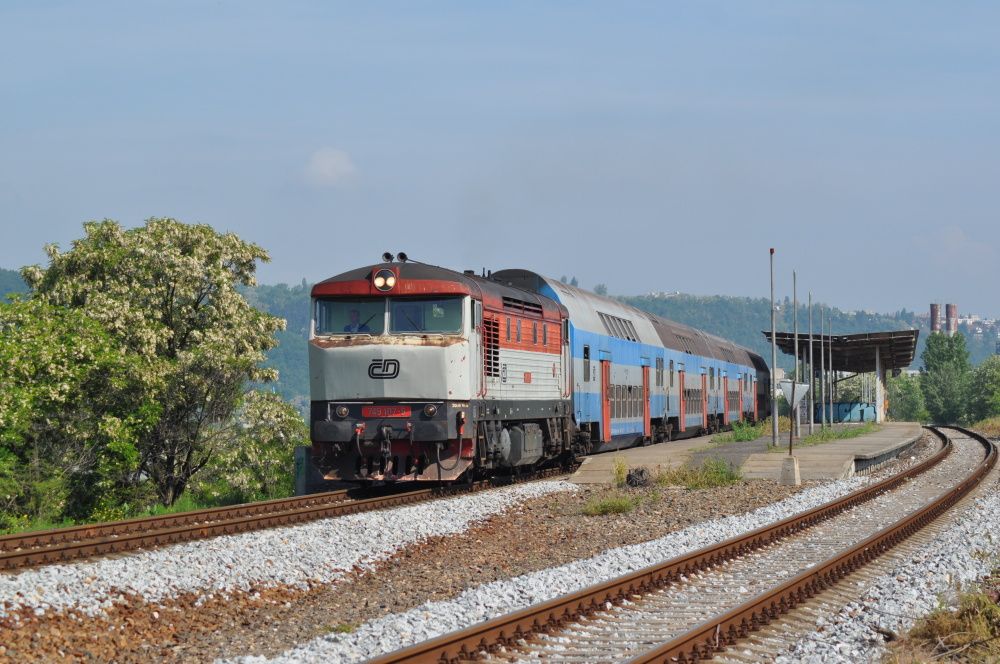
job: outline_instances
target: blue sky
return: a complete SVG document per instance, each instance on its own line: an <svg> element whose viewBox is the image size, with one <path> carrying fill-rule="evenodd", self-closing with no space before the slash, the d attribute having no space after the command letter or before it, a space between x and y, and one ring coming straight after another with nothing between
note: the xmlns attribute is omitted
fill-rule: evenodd
<svg viewBox="0 0 1000 664"><path fill-rule="evenodd" d="M43 261L42 244L69 245L87 219L111 217L131 227L154 215L212 224L265 246L273 259L259 271L262 282L316 280L375 260L386 249L454 268L528 267L551 275L576 275L585 288L604 282L614 294L660 290L760 296L768 292L767 248L778 247L779 293L790 292L792 267L818 299L851 309L924 309L930 300L958 302L960 310L1000 314L995 285L1000 281L1000 6L993 3L834 2L432 3L224 2L3 2L0 10L0 267Z"/></svg>

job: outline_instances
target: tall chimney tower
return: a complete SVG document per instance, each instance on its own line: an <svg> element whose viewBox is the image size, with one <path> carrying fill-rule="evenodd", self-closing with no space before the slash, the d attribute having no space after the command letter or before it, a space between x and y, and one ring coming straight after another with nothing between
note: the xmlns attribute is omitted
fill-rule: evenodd
<svg viewBox="0 0 1000 664"><path fill-rule="evenodd" d="M956 304L946 304L946 330L948 335L953 336L958 330L958 310Z"/></svg>
<svg viewBox="0 0 1000 664"><path fill-rule="evenodd" d="M930 329L931 333L939 333L941 330L941 317L940 304L936 303L930 303Z"/></svg>

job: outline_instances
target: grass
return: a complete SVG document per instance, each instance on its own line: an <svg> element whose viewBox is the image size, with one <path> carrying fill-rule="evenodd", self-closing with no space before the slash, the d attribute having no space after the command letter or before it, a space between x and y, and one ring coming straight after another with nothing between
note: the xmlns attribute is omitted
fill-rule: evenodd
<svg viewBox="0 0 1000 664"><path fill-rule="evenodd" d="M352 633L357 629L357 625L350 623L339 623L331 629L332 633L343 634L348 634Z"/></svg>
<svg viewBox="0 0 1000 664"><path fill-rule="evenodd" d="M959 594L956 607L943 606L917 621L908 634L894 647L894 655L897 662L954 660L980 662L1000 662L1000 570L996 570L989 579Z"/></svg>
<svg viewBox="0 0 1000 664"><path fill-rule="evenodd" d="M700 489L727 486L738 483L742 478L740 471L727 461L717 457L711 457L704 460L699 467L684 466L666 470L660 470L656 476L655 480L658 485L682 486L688 489Z"/></svg>
<svg viewBox="0 0 1000 664"><path fill-rule="evenodd" d="M756 440L771 433L771 418L769 417L755 424L737 421L732 423L732 431L714 436L710 442L715 445L736 442L744 442ZM791 422L789 417L779 416L779 433L786 433L790 430Z"/></svg>
<svg viewBox="0 0 1000 664"><path fill-rule="evenodd" d="M752 441L763 436L769 428L765 432L764 421L753 424L746 422L738 421L732 423L732 431L722 434L717 435L712 438L712 443L741 442Z"/></svg>
<svg viewBox="0 0 1000 664"><path fill-rule="evenodd" d="M996 438L1000 437L1000 417L992 417L980 421L970 425L970 428L985 435L990 438Z"/></svg>
<svg viewBox="0 0 1000 664"><path fill-rule="evenodd" d="M823 429L813 434L805 436L793 444L795 448L814 446L838 440L850 439L879 431L881 427L873 422L868 422L860 426L855 426ZM779 438L778 445L770 450L773 453L787 452L787 435L783 438Z"/></svg>
<svg viewBox="0 0 1000 664"><path fill-rule="evenodd" d="M585 505L583 509L584 514L590 516L595 516L613 514L622 514L631 512L641 503L642 499L639 495L630 495L623 493L616 493L608 496L591 498Z"/></svg>
<svg viewBox="0 0 1000 664"><path fill-rule="evenodd" d="M628 465L624 456L619 455L613 459L612 474L612 484L617 487L625 487L628 470Z"/></svg>

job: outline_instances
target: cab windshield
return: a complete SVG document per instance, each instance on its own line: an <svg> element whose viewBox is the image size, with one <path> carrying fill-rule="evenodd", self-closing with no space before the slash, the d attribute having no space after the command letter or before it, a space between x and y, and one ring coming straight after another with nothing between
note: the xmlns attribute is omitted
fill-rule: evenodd
<svg viewBox="0 0 1000 664"><path fill-rule="evenodd" d="M390 315L390 333L413 333L454 334L462 331L462 297L446 297L444 298L393 298L389 299Z"/></svg>
<svg viewBox="0 0 1000 664"><path fill-rule="evenodd" d="M456 334L462 332L462 296L447 297L407 298L374 298L368 297L325 299L317 299L315 306L315 333L320 336L361 334L380 335L386 332L385 324L388 318L390 334Z"/></svg>
<svg viewBox="0 0 1000 664"><path fill-rule="evenodd" d="M339 298L335 300L317 300L315 311L315 334L323 336L349 334L365 334L378 335L383 333L385 328L385 298Z"/></svg>

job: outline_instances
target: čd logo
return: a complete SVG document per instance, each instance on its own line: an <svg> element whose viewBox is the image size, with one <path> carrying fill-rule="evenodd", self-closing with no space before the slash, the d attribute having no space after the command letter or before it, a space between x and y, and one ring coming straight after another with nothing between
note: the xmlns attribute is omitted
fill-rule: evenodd
<svg viewBox="0 0 1000 664"><path fill-rule="evenodd" d="M400 365L398 360L394 359L374 359L368 367L368 374L371 379L392 379L398 377Z"/></svg>

